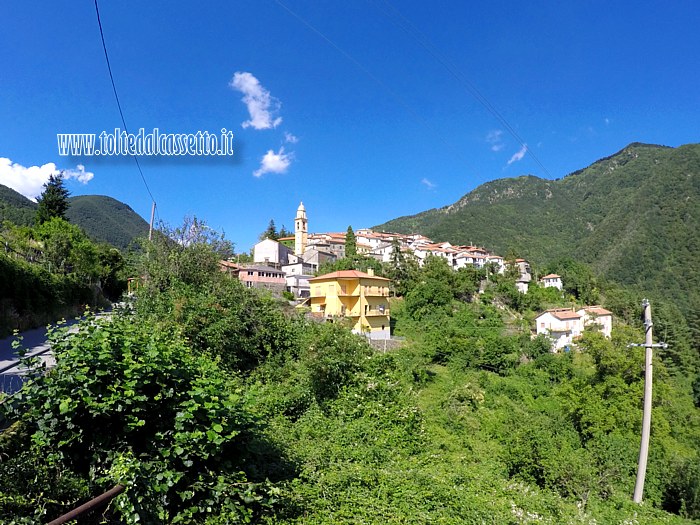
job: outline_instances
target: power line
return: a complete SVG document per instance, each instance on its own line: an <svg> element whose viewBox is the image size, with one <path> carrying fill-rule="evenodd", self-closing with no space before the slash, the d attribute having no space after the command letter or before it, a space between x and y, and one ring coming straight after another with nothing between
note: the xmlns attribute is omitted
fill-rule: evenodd
<svg viewBox="0 0 700 525"><path fill-rule="evenodd" d="M548 177L552 178L550 173L506 119L464 74L460 71L458 67L441 53L428 37L418 29L397 9L387 0L382 0L388 11L378 7L383 14L413 38L434 58L483 106L513 137L526 151L528 155L532 158Z"/></svg>
<svg viewBox="0 0 700 525"><path fill-rule="evenodd" d="M128 134L128 128L124 116L118 95L109 59L102 27L98 4L98 0L94 1L101 39L107 66L112 86L118 109L125 132ZM142 170L137 156L132 155L137 167L142 180L149 195L153 203L155 203L155 199L152 194Z"/></svg>

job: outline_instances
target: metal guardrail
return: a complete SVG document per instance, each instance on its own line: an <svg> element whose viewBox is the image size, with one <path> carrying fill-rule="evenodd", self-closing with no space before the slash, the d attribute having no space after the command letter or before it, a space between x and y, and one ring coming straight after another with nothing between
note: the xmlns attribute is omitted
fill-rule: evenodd
<svg viewBox="0 0 700 525"><path fill-rule="evenodd" d="M125 490L124 486L119 483L106 492L94 498L80 506L50 522L46 525L61 525L69 522L85 514L108 504L112 499Z"/></svg>

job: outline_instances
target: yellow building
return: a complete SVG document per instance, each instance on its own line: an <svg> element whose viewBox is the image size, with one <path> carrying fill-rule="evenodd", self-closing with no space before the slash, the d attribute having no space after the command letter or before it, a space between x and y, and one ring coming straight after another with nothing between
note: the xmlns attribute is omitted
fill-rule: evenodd
<svg viewBox="0 0 700 525"><path fill-rule="evenodd" d="M390 337L390 315L388 297L390 280L382 277L375 276L370 268L369 273L352 270L338 271L309 279L311 313L321 315L328 319L348 317L353 323L353 332L364 334L373 339L384 339Z"/></svg>

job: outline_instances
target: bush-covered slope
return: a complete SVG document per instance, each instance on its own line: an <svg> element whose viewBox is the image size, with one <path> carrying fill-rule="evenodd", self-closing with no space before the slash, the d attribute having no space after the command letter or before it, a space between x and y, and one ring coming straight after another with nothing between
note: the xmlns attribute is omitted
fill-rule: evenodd
<svg viewBox="0 0 700 525"><path fill-rule="evenodd" d="M635 284L646 290L667 293L686 307L692 301L683 290L697 289L700 282L700 242L696 233L700 230L700 143L673 148L635 143L615 154L559 180L552 181L530 176L497 180L480 186L450 206L396 219L375 228L382 230L404 232L420 232L435 239L457 243L477 243L503 254L512 250L536 263L544 264L561 257L572 256L591 264L598 273L625 284Z"/></svg>
<svg viewBox="0 0 700 525"><path fill-rule="evenodd" d="M98 241L106 242L120 249L125 249L135 238L146 235L149 227L147 222L127 205L109 196L89 195L87 196L78 196L70 198L70 207L67 212L67 216L70 221L82 227L91 238Z"/></svg>

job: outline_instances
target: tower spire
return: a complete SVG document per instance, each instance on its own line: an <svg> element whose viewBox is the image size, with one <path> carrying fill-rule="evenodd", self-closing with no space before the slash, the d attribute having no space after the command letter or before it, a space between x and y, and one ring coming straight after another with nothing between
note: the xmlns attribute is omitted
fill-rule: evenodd
<svg viewBox="0 0 700 525"><path fill-rule="evenodd" d="M305 208L302 201L297 210L295 221L295 255L300 256L306 251L308 236L308 221Z"/></svg>

